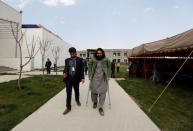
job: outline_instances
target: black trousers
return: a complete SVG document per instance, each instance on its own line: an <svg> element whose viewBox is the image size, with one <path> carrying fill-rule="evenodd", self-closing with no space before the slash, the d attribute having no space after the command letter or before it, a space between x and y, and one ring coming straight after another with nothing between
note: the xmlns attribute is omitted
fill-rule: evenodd
<svg viewBox="0 0 193 131"><path fill-rule="evenodd" d="M117 67L117 73L119 73L119 67Z"/></svg>
<svg viewBox="0 0 193 131"><path fill-rule="evenodd" d="M50 74L50 67L47 67L47 74Z"/></svg>
<svg viewBox="0 0 193 131"><path fill-rule="evenodd" d="M74 88L75 96L75 100L78 101L79 101L79 83L81 83L74 80L69 78L69 79L66 80L66 91L67 95L66 102L66 107L69 109L71 109L71 104L72 90L72 86Z"/></svg>
<svg viewBox="0 0 193 131"><path fill-rule="evenodd" d="M111 78L115 78L115 70L111 70Z"/></svg>

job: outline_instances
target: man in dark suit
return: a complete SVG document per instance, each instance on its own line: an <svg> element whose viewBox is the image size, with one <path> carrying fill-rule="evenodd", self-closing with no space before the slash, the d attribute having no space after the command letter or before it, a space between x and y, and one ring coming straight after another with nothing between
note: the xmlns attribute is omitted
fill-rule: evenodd
<svg viewBox="0 0 193 131"><path fill-rule="evenodd" d="M69 48L69 52L71 57L66 59L65 61L65 65L63 73L64 77L64 80L66 84L66 91L67 95L66 102L66 109L63 114L65 115L71 111L71 103L72 87L74 88L75 95L75 99L78 106L81 106L81 104L79 100L79 84L81 81L83 85L84 81L84 66L83 59L77 57L76 49L74 47L70 47L72 48Z"/></svg>
<svg viewBox="0 0 193 131"><path fill-rule="evenodd" d="M50 74L50 70L52 69L50 69L52 64L49 58L48 58L45 65L47 70L47 74Z"/></svg>

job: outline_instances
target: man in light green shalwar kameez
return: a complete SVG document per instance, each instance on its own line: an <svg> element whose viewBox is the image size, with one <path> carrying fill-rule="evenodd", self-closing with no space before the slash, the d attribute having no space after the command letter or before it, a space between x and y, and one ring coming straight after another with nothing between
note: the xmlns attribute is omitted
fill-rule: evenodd
<svg viewBox="0 0 193 131"><path fill-rule="evenodd" d="M104 49L98 48L94 56L89 62L88 72L90 83L91 96L93 103L93 108L95 109L97 106L98 105L100 115L104 115L103 107L106 95L106 93L109 87L108 88L108 83L111 73L111 64L108 58L104 56L106 55L105 54L103 50ZM98 95L99 97L99 103L98 100Z"/></svg>

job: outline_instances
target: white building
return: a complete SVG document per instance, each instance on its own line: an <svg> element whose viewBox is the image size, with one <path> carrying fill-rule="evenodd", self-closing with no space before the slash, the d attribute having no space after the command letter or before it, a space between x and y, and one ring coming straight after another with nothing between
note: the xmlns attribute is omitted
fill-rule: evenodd
<svg viewBox="0 0 193 131"><path fill-rule="evenodd" d="M0 2L0 66L5 66L17 69L19 68L19 64L14 64L17 63L19 60L19 54L18 47L14 38L12 34L11 27L13 27L15 33L18 39L20 36L20 34L18 30L21 26L22 18L22 14L8 5L1 1Z"/></svg>
<svg viewBox="0 0 193 131"><path fill-rule="evenodd" d="M72 46L66 42L61 38L57 35L52 32L43 26L39 24L35 25L27 24L26 25L22 25L22 31L25 32L24 38L22 46L23 53L23 57L27 58L28 57L29 57L27 50L26 41L26 39L28 44L32 43L33 37L36 42L36 51L40 46L40 41L48 41L52 44L49 47L49 48L45 55L45 59L44 66L47 59L48 58L52 61L52 67L54 63L54 59L52 51L53 47L59 47L60 49L59 58L57 64L57 66L64 66L66 57L69 57L68 49ZM42 56L40 51L39 51L32 60L31 63L30 68L32 69L37 68L41 68L42 66Z"/></svg>
<svg viewBox="0 0 193 131"><path fill-rule="evenodd" d="M131 49L104 49L106 57L107 57L111 60L110 61L120 62L124 64L127 64L128 62L127 52ZM96 49L86 49L88 50L77 51L77 55L82 58L84 59L92 57L96 51Z"/></svg>
<svg viewBox="0 0 193 131"><path fill-rule="evenodd" d="M51 41L52 44L46 54L45 58L45 62L48 57L54 64L54 59L51 51L53 47L59 47L60 49L60 53L58 62L58 66L60 66L64 65L64 59L68 57L69 55L68 50L70 46L70 45L63 40L57 35L53 33L52 32L41 25L23 25L23 29L21 24L22 22L22 13L14 9L5 3L0 0L0 69L8 67L19 70L20 58L18 44L16 44L16 41L12 34L12 30L13 28L16 39L20 39L22 35L21 36L21 31L26 33L25 34L23 38L24 38L22 42L22 59L23 65L29 58L27 50L26 43L26 42L31 43L33 36L40 41ZM42 59L41 54L39 51L36 56L32 59L29 64L24 67L24 71L28 70L28 71L33 69L36 68L41 68L42 66L42 62L41 64ZM40 45L38 41L37 40L36 49L38 49Z"/></svg>

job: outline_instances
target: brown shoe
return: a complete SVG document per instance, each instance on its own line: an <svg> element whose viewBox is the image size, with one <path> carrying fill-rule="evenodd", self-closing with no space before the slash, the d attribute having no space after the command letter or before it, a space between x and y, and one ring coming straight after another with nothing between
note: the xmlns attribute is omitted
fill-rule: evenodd
<svg viewBox="0 0 193 131"><path fill-rule="evenodd" d="M66 109L63 113L63 115L65 115L71 111L70 109L66 108Z"/></svg>
<svg viewBox="0 0 193 131"><path fill-rule="evenodd" d="M78 106L82 106L81 105L80 101L78 101L76 102Z"/></svg>
<svg viewBox="0 0 193 131"><path fill-rule="evenodd" d="M97 107L97 103L94 103L93 106L94 109L98 108Z"/></svg>
<svg viewBox="0 0 193 131"><path fill-rule="evenodd" d="M102 108L99 108L99 114L102 116L104 116L104 112Z"/></svg>

